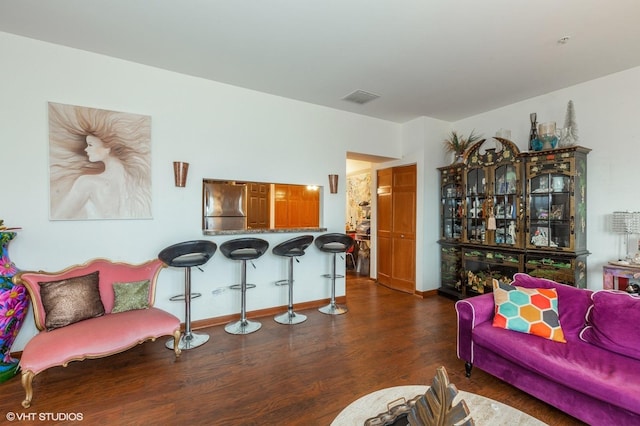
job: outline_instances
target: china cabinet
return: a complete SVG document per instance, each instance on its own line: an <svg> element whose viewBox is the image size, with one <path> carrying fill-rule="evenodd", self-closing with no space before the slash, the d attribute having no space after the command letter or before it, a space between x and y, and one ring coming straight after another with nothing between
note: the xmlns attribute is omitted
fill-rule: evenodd
<svg viewBox="0 0 640 426"><path fill-rule="evenodd" d="M440 236L441 260L441 293L460 298L491 291L492 278L509 282L517 271L578 287L586 287L586 259L589 254L586 245L586 191L587 155L591 149L578 146L541 151L520 153L516 145L502 137L477 142L465 154L463 163L439 168L441 216Z"/></svg>
<svg viewBox="0 0 640 426"><path fill-rule="evenodd" d="M591 149L578 146L522 154L525 160L527 193L526 210L525 247L527 251L526 272L532 275L546 278L584 288L586 287L586 257L588 256L586 226L587 155Z"/></svg>
<svg viewBox="0 0 640 426"><path fill-rule="evenodd" d="M439 168L440 178L440 215L441 219L440 234L441 286L440 291L455 296L461 293L463 288L462 251L459 244L462 235L463 217L463 182L464 164L456 163L449 166Z"/></svg>
<svg viewBox="0 0 640 426"><path fill-rule="evenodd" d="M494 246L515 247L520 247L522 220L522 195L521 160L518 156L519 150L512 142L501 138L495 138L491 141L480 140L470 148L467 157L467 165L464 175L465 201L465 209L463 232L463 243L478 244ZM485 147L495 141L495 147Z"/></svg>

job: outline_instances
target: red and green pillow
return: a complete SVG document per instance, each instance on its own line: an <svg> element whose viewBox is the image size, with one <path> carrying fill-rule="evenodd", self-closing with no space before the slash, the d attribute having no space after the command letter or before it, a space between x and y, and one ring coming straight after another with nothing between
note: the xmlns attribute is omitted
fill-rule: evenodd
<svg viewBox="0 0 640 426"><path fill-rule="evenodd" d="M495 313L492 326L539 336L551 340L567 343L559 321L557 293L555 289L540 288L534 289L514 286L493 280L493 291L495 307Z"/></svg>

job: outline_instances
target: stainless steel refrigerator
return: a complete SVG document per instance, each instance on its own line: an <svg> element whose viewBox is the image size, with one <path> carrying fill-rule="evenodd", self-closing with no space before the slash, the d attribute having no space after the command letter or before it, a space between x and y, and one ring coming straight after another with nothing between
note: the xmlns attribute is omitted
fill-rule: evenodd
<svg viewBox="0 0 640 426"><path fill-rule="evenodd" d="M203 183L203 230L242 230L247 228L247 188L245 184L238 184L204 180Z"/></svg>

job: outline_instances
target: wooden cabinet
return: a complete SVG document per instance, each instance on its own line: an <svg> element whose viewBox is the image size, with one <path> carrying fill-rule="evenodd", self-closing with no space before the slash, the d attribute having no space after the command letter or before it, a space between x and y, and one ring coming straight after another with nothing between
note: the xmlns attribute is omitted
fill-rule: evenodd
<svg viewBox="0 0 640 426"><path fill-rule="evenodd" d="M440 174L440 215L442 219L440 225L440 241L441 285L440 290L451 295L461 294L463 285L462 251L459 243L462 237L464 201L463 177L465 170L465 165L460 162L438 169Z"/></svg>
<svg viewBox="0 0 640 426"><path fill-rule="evenodd" d="M319 194L318 190L299 185L274 184L274 228L292 228L315 227L319 227Z"/></svg>
<svg viewBox="0 0 640 426"><path fill-rule="evenodd" d="M525 247L527 251L526 270L530 275L546 278L580 287L586 289L586 259L589 253L587 249L586 204L587 155L591 149L577 146L567 148L522 154L526 164L526 185L527 189L525 243Z"/></svg>
<svg viewBox="0 0 640 426"><path fill-rule="evenodd" d="M377 174L377 203L378 207L377 216L378 282L392 288L410 293L415 292L415 271L416 261L415 256L416 200L416 165L412 165L380 170Z"/></svg>
<svg viewBox="0 0 640 426"><path fill-rule="evenodd" d="M492 287L493 279L504 282L510 282L514 274L523 270L523 265L524 253L520 250L496 248L462 247L463 257L462 259L464 272L466 280L462 296L471 296L492 291Z"/></svg>
<svg viewBox="0 0 640 426"><path fill-rule="evenodd" d="M462 297L490 291L492 278L509 282L515 272L522 272L579 287L586 287L586 259L589 254L586 243L586 191L587 155L591 149L578 146L544 151L521 153L513 143L500 137L487 141L480 141L472 146L466 154L464 164L440 168L441 228L440 232L441 258L441 293ZM454 170L462 175L462 234L458 241L454 227L449 233L449 226L455 226L457 218L453 219L451 210L458 202L449 187L453 180ZM460 253L460 270L454 274L462 277L460 286L453 280L454 253Z"/></svg>
<svg viewBox="0 0 640 426"><path fill-rule="evenodd" d="M500 138L494 138L498 147L484 148L489 144L494 145L493 141L480 141L471 147L467 156L467 167L464 173L465 205L463 236L463 243L506 247L505 248L521 247L523 198L522 191L522 171L518 148L510 141Z"/></svg>

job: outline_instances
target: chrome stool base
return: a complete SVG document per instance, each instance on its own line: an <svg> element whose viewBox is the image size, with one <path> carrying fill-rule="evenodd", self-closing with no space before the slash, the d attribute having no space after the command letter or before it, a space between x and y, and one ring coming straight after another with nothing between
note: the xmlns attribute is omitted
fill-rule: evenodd
<svg viewBox="0 0 640 426"><path fill-rule="evenodd" d="M185 301L185 329L180 338L178 345L179 349L184 350L192 349L200 346L209 341L210 336L207 334L196 334L191 332L191 301L196 298L201 297L201 293L195 293L191 291L191 268L200 266L208 262L210 258L214 255L217 248L216 244L207 240L196 240L175 244L164 249L159 253L158 258L169 266L176 267L180 267L184 269L184 293L170 298L171 301ZM165 345L168 349L174 349L174 339L170 339Z"/></svg>
<svg viewBox="0 0 640 426"><path fill-rule="evenodd" d="M249 334L254 332L260 329L262 325L260 322L244 319L246 320L240 320L230 323L225 326L225 331L230 334L241 335Z"/></svg>
<svg viewBox="0 0 640 426"><path fill-rule="evenodd" d="M347 307L344 306L340 306L334 303L331 303L327 305L318 309L320 312L325 314L332 315L339 315L347 313L348 311Z"/></svg>
<svg viewBox="0 0 640 426"><path fill-rule="evenodd" d="M204 344L209 341L210 336L207 334L202 334L191 333L187 334L182 334L178 345L179 349L183 350L187 350L198 347ZM165 346L170 349L174 349L174 341L175 340L171 339L166 342Z"/></svg>
<svg viewBox="0 0 640 426"><path fill-rule="evenodd" d="M274 319L277 323L288 325L298 324L303 322L307 320L307 315L299 314L292 311L290 312L286 312L282 314L275 316Z"/></svg>

